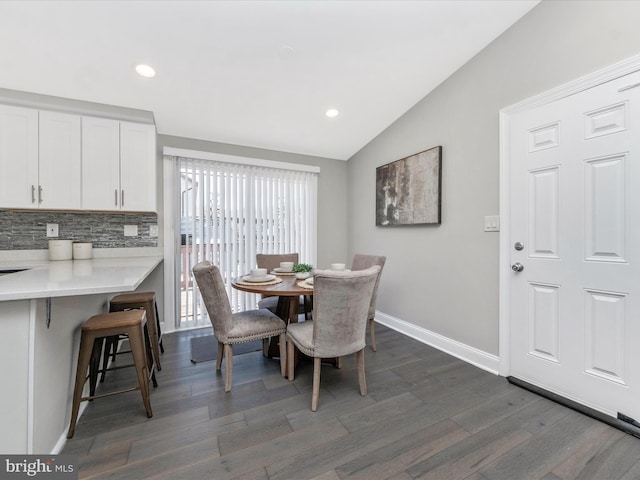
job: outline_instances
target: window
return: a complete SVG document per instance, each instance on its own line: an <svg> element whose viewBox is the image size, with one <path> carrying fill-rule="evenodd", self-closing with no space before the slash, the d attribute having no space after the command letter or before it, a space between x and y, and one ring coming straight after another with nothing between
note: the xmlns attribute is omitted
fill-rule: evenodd
<svg viewBox="0 0 640 480"><path fill-rule="evenodd" d="M210 325L191 273L192 267L201 260L208 260L218 266L227 284L227 289L233 312L256 308L257 296L230 288L230 279L249 272L255 265L257 253L299 253L301 262L315 264L316 252L316 216L317 172L229 162L176 157L177 176L180 182L179 206L180 256L180 318L178 328L189 328Z"/></svg>

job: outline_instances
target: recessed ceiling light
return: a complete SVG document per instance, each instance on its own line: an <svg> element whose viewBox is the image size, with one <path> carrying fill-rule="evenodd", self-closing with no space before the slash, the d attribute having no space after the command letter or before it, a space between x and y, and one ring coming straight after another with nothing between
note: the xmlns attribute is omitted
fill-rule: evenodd
<svg viewBox="0 0 640 480"><path fill-rule="evenodd" d="M326 116L330 118L333 118L338 116L340 112L336 109L330 109L325 112Z"/></svg>
<svg viewBox="0 0 640 480"><path fill-rule="evenodd" d="M156 72L155 71L151 66L143 64L140 64L135 67L137 73L142 76L147 78L151 78L155 76Z"/></svg>

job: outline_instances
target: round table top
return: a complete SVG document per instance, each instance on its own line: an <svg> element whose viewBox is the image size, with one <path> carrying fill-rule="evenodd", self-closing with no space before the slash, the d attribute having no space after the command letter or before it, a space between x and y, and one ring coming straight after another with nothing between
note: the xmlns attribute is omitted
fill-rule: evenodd
<svg viewBox="0 0 640 480"><path fill-rule="evenodd" d="M301 280L292 275L287 276L278 276L278 278L282 278L282 282L275 284L263 285L255 284L237 283L245 276L237 277L232 280L232 287L238 290L253 293L278 296L288 296L309 295L313 295L313 289L304 288L297 285Z"/></svg>

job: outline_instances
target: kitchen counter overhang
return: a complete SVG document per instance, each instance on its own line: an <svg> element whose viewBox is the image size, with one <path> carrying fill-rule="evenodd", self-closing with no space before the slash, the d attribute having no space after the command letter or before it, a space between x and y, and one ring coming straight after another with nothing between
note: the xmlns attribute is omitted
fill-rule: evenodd
<svg viewBox="0 0 640 480"><path fill-rule="evenodd" d="M141 257L99 258L80 260L56 261L31 260L0 261L0 270L25 269L18 272L0 276L0 301L19 300L122 292L135 290L140 284L162 261L162 256L142 256Z"/></svg>

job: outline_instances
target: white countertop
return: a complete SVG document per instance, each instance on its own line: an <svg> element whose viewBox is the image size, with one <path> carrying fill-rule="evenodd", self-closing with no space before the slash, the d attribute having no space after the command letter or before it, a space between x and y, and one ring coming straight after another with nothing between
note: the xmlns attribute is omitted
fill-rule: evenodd
<svg viewBox="0 0 640 480"><path fill-rule="evenodd" d="M0 275L0 301L31 299L39 298L123 292L135 290L140 284L162 261L162 256L96 258L85 260L51 261L45 260L0 260L0 271L5 270L26 268L27 270L6 275Z"/></svg>

